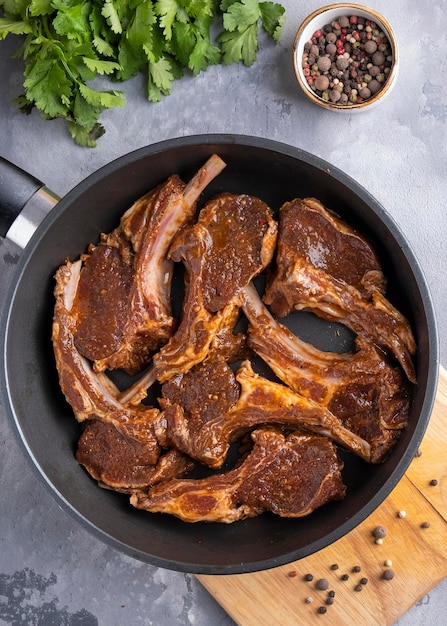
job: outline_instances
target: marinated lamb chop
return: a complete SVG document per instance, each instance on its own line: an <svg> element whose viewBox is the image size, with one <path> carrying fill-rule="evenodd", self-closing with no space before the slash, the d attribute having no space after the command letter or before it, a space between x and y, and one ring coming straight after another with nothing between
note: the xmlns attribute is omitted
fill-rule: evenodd
<svg viewBox="0 0 447 626"><path fill-rule="evenodd" d="M255 197L223 193L209 201L201 211L197 223L182 230L175 239L169 253L170 260L183 261L186 269L186 293L180 325L176 332L154 357L153 361L159 382L165 382L174 375L185 372L204 359L214 338L235 322L235 315L239 308L237 297L241 289L265 268L273 256L276 240L277 227L270 208L262 201Z"/></svg>
<svg viewBox="0 0 447 626"><path fill-rule="evenodd" d="M250 322L248 344L271 368L278 377L293 390L325 407L339 419L345 428L368 442L371 447L370 462L380 462L393 446L401 431L407 424L410 402L409 384L398 364L394 366L376 346L357 336L356 343L357 352L340 354L321 351L301 340L273 318L261 300L255 288L251 285L244 290L244 311Z"/></svg>
<svg viewBox="0 0 447 626"><path fill-rule="evenodd" d="M416 382L412 356L417 348L408 321L384 296L385 280L374 251L368 243L352 229L324 207L320 202L312 198L303 199L296 199L283 205L280 210L279 232L275 271L270 279L264 298L274 315L283 317L293 310L311 310L325 319L342 323L351 329L395 356L411 382Z"/></svg>
<svg viewBox="0 0 447 626"><path fill-rule="evenodd" d="M76 319L71 312L81 269L81 261L62 266L56 273L55 304L52 339L61 388L78 421L83 423L85 428L79 442L77 458L96 479L113 488L122 490L150 485L159 480L183 473L195 465L178 452L171 452L161 456L161 449L154 433L156 424L160 417L159 409L142 406L127 406L118 401L119 391L105 374L94 372L89 361L79 353L75 345L74 334ZM156 428L160 433L160 424Z"/></svg>
<svg viewBox="0 0 447 626"><path fill-rule="evenodd" d="M153 512L170 513L187 522L196 522L200 521L229 523L258 515L264 511L270 511L284 517L299 517L307 515L329 501L343 499L346 490L341 477L342 462L337 456L334 445L325 438L296 432L286 436L276 429L260 428L252 433L254 448L240 465L227 473L215 475L202 479L174 479L152 488L147 492L137 491L131 497L131 502L135 507Z"/></svg>
<svg viewBox="0 0 447 626"><path fill-rule="evenodd" d="M138 200L122 217L119 227L109 234L103 234L98 245L91 245L88 254L83 257L84 262L73 307L73 313L77 320L75 331L75 342L79 352L93 362L96 371L121 368L132 374L137 373L148 361L153 352L168 340L174 329L175 322L171 312L170 291L173 262L167 258L168 249L176 232L193 218L196 208L196 201L207 184L221 172L226 164L214 154L186 185L176 174Z"/></svg>
<svg viewBox="0 0 447 626"><path fill-rule="evenodd" d="M134 489L147 487L177 477L182 476L191 471L196 465L192 460L176 450L169 450L163 454L154 454L150 446L135 435L134 423L129 429L121 425L118 429L114 424L98 419L90 419L86 423L82 434L78 442L76 458L79 463L84 466L91 476L101 484L118 491L129 492Z"/></svg>
<svg viewBox="0 0 447 626"><path fill-rule="evenodd" d="M200 406L193 412L167 397L161 400L163 411L160 422L165 441L159 436L161 443L180 450L193 458L214 469L221 467L226 459L230 445L250 430L267 424L281 426L291 429L297 429L328 437L369 461L372 453L370 444L359 436L349 430L326 408L300 395L283 385L266 379L254 372L249 361L244 361L237 372L236 379L240 386L240 392L237 400L228 411L213 415L210 406L201 411ZM201 383L202 387L199 391L200 397L206 397L209 388L204 377ZM213 398L208 393L210 405ZM228 373L228 380L231 384L231 375ZM188 379L182 384L188 385Z"/></svg>

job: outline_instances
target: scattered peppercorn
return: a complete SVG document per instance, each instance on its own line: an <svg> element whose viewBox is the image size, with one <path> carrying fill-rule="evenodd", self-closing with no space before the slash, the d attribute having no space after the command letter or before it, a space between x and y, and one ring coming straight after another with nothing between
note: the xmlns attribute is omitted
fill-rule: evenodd
<svg viewBox="0 0 447 626"><path fill-rule="evenodd" d="M367 101L382 89L391 72L394 59L391 45L387 36L374 21L353 15L343 16L317 30L305 45L302 58L302 65L304 76L310 87L318 97L341 106Z"/></svg>
<svg viewBox="0 0 447 626"><path fill-rule="evenodd" d="M424 522L421 524L421 528L426 529L430 527L430 523L428 522Z"/></svg>
<svg viewBox="0 0 447 626"><path fill-rule="evenodd" d="M360 580L360 584L365 585L368 583L368 579L364 577Z"/></svg>
<svg viewBox="0 0 447 626"><path fill-rule="evenodd" d="M348 574L344 574L341 576L341 580L343 581L347 581L349 579L349 575Z"/></svg>
<svg viewBox="0 0 447 626"><path fill-rule="evenodd" d="M391 569L385 569L382 575L382 579L385 580L391 580L393 579L395 574L393 570Z"/></svg>
<svg viewBox="0 0 447 626"><path fill-rule="evenodd" d="M318 613L321 614L325 614L327 611L326 607L322 606L321 605L318 609Z"/></svg>
<svg viewBox="0 0 447 626"><path fill-rule="evenodd" d="M313 602L313 598L311 597L307 597L305 601L305 602L309 604Z"/></svg>
<svg viewBox="0 0 447 626"><path fill-rule="evenodd" d="M330 590L328 593L328 596L332 598L336 597L335 596L335 592L334 590Z"/></svg>
<svg viewBox="0 0 447 626"><path fill-rule="evenodd" d="M327 579L322 578L317 581L315 587L319 590L327 590L329 587L329 583Z"/></svg>
<svg viewBox="0 0 447 626"><path fill-rule="evenodd" d="M291 570L293 571L289 571L288 576L291 577L296 577L297 575L297 571L295 570Z"/></svg>
<svg viewBox="0 0 447 626"><path fill-rule="evenodd" d="M422 454L422 450L420 449L419 448L416 452L415 457L417 458L421 456Z"/></svg>
<svg viewBox="0 0 447 626"><path fill-rule="evenodd" d="M304 576L304 580L308 582L312 581L313 579L313 575L309 573L308 573Z"/></svg>
<svg viewBox="0 0 447 626"><path fill-rule="evenodd" d="M430 482L431 487L432 486L436 486L438 485L438 481L436 479L432 479Z"/></svg>
<svg viewBox="0 0 447 626"><path fill-rule="evenodd" d="M402 510L400 510L397 515L400 518L405 518L406 516L406 511Z"/></svg>
<svg viewBox="0 0 447 626"><path fill-rule="evenodd" d="M387 567L391 567L392 565L392 561L391 559L387 559L384 563L385 566Z"/></svg>
<svg viewBox="0 0 447 626"><path fill-rule="evenodd" d="M382 526L378 526L374 529L373 534L375 538L384 538L387 534L386 528Z"/></svg>
<svg viewBox="0 0 447 626"><path fill-rule="evenodd" d="M328 597L325 602L327 606L328 605L332 605L334 602L334 601L333 597Z"/></svg>
<svg viewBox="0 0 447 626"><path fill-rule="evenodd" d="M383 543L383 539L381 538L376 538L375 540L375 544L380 545L384 544Z"/></svg>
<svg viewBox="0 0 447 626"><path fill-rule="evenodd" d="M357 565L353 567L352 570L355 573L357 573L361 571L361 567L358 565Z"/></svg>
<svg viewBox="0 0 447 626"><path fill-rule="evenodd" d="M357 584L354 588L354 590L358 592L363 590L363 586L361 584Z"/></svg>
<svg viewBox="0 0 447 626"><path fill-rule="evenodd" d="M340 569L339 568L339 565L336 563L335 563L331 565L330 569L335 571L336 570Z"/></svg>

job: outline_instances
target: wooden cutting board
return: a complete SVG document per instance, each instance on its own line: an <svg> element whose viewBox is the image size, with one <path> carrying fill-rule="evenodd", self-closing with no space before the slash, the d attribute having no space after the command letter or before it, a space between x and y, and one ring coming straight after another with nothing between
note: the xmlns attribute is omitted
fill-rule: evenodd
<svg viewBox="0 0 447 626"><path fill-rule="evenodd" d="M331 626L351 624L390 625L447 575L447 371L441 368L435 405L429 425L420 448L422 454L413 460L406 474L382 505L358 527L332 545L309 557L268 571L238 575L216 576L201 575L196 577L240 626L308 626L326 619ZM374 542L373 531L378 525L386 527L387 533L381 545ZM394 579L387 581L382 578L386 560L391 560ZM316 581L323 578L328 580L330 589L321 591L316 588ZM335 594L332 605L326 605L329 590L333 590ZM363 577L369 581L357 592L356 587ZM304 577L308 572L314 577L312 582L305 582ZM325 615L318 614L318 608L324 606L327 611ZM352 572L355 566L362 567L359 573ZM341 580L342 574L348 574L348 581ZM399 511L405 511L405 517L398 517ZM339 564L336 571L330 567L334 564ZM437 485L431 485L432 478L437 480ZM420 527L428 521L429 528ZM311 603L306 602L306 598L313 598Z"/></svg>

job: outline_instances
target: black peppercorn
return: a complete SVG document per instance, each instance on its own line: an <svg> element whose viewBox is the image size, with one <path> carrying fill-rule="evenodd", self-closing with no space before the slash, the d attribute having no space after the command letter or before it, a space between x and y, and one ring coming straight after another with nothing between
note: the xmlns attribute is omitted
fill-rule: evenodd
<svg viewBox="0 0 447 626"><path fill-rule="evenodd" d="M322 578L317 581L315 587L319 590L327 590L329 586L329 583L327 579Z"/></svg>

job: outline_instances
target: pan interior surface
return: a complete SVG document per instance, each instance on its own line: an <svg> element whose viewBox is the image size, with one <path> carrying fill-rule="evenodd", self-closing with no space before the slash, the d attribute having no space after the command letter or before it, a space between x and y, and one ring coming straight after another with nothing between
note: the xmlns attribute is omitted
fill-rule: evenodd
<svg viewBox="0 0 447 626"><path fill-rule="evenodd" d="M2 323L3 391L21 441L41 477L59 501L96 536L126 554L158 566L195 573L222 574L251 572L280 565L306 556L325 547L356 526L380 504L403 475L415 453L428 422L436 390L438 358L436 328L432 304L422 273L406 242L383 208L358 184L328 164L300 150L276 142L241 136L212 135L169 140L124 156L90 176L62 199L42 224L21 257ZM127 496L100 488L75 461L74 454L80 429L60 391L51 342L54 272L68 258L74 260L85 251L88 243L97 241L100 232L108 232L116 226L121 215L135 200L175 172L187 181L212 153L218 153L228 166L205 191L201 203L222 190L257 195L277 211L284 201L297 197L315 196L369 239L379 254L388 283L388 297L410 320L418 345L416 360L418 384L414 389L409 424L388 459L380 465L369 465L346 453L343 474L348 493L343 501L330 503L306 517L292 520L268 514L233 524L187 524L175 518L138 511L130 506ZM323 341L322 349L337 349L334 327L306 314L297 324L307 341Z"/></svg>

